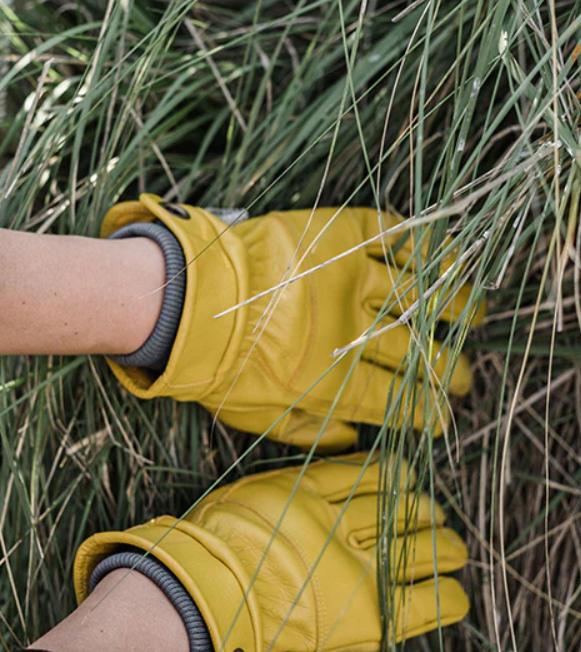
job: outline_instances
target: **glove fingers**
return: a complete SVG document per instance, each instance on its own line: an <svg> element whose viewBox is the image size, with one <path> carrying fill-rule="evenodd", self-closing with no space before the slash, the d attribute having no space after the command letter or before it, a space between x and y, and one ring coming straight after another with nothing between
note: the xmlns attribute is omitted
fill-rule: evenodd
<svg viewBox="0 0 581 652"><path fill-rule="evenodd" d="M274 439L280 442L300 447L304 450L309 450L319 435L324 421L323 417L310 415L301 410L292 410L288 419L281 421L269 434L269 438ZM327 424L317 446L317 453L321 454L339 452L347 449L354 445L358 437L356 429L348 424L337 419L331 419Z"/></svg>
<svg viewBox="0 0 581 652"><path fill-rule="evenodd" d="M374 455L368 462L368 453L358 452L350 455L343 455L319 462L310 465L305 474L314 490L329 502L333 503L344 501L351 493L355 486L354 501L359 496L366 498L364 507L368 516L362 517L366 528L376 521L377 515L376 508L380 474L386 470L380 466L378 455ZM411 488L415 483L415 473L408 469L407 460L402 460L399 465L399 475L396 479L400 491L407 486ZM394 460L388 460L389 468L387 472L393 478ZM347 523L351 522L350 516L345 516ZM347 525L347 530L352 529Z"/></svg>
<svg viewBox="0 0 581 652"><path fill-rule="evenodd" d="M368 276L364 293L364 307L367 312L376 312L386 308L390 314L398 316L411 307L419 297L415 273L406 271L397 270L381 261L369 257ZM466 283L458 288L454 288L445 295L445 304L440 314L440 318L448 322L456 321L469 303L473 288L471 284ZM476 313L474 320L475 324L481 321L485 313L485 304L481 303Z"/></svg>
<svg viewBox="0 0 581 652"><path fill-rule="evenodd" d="M431 533L432 521L432 510L431 499L427 494L411 492L410 487L398 490L410 492L401 494L388 487L384 508L386 512L386 526L399 535L407 532L412 533L428 528ZM378 516L378 483L371 494L359 495L352 498L343 515L343 524L347 532L347 540L352 547L359 549L368 549L376 545L378 530L377 522ZM436 526L442 526L445 521L445 515L439 504L435 503L434 510ZM407 469L404 465L401 473L400 484L405 486ZM393 524L389 521L394 510L396 510Z"/></svg>
<svg viewBox="0 0 581 652"><path fill-rule="evenodd" d="M421 517L417 521L412 516L406 524L405 517L394 525L398 530L388 552L389 568L391 576L401 582L409 582L433 576L437 567L439 573L448 573L462 568L467 562L468 554L465 544L454 530L442 526L444 514L439 505L436 514L436 527L432 529L431 522L422 522ZM377 526L350 532L347 542L357 549L368 549L374 554L377 543Z"/></svg>
<svg viewBox="0 0 581 652"><path fill-rule="evenodd" d="M359 208L350 210L357 211L357 216L362 223L365 241L374 239L366 248L368 255L384 260L386 251L393 255L398 264L403 266L412 258L413 248L412 234L408 231L401 231L393 234L389 234L380 239L376 237L381 233L403 223L406 219L394 212L379 212L372 208Z"/></svg>
<svg viewBox="0 0 581 652"><path fill-rule="evenodd" d="M394 598L395 602L393 606L396 614L389 624L391 632L395 631L395 641L397 642L458 622L464 618L470 607L468 597L460 585L455 579L447 577L439 577L437 582L433 579L405 586L403 590L396 586Z"/></svg>
<svg viewBox="0 0 581 652"><path fill-rule="evenodd" d="M415 276L412 272L400 270L373 258L368 258L367 275L363 293L364 307L367 313L376 313L384 307L392 314L399 316L413 304L417 297L417 293L415 289Z"/></svg>
<svg viewBox="0 0 581 652"><path fill-rule="evenodd" d="M445 527L439 527L434 530L427 528L417 532L397 537L393 552L391 574L399 581L412 582L434 576L436 567L439 574L453 572L463 567L469 558L466 546L458 534L452 529ZM434 559L434 548L437 556Z"/></svg>
<svg viewBox="0 0 581 652"><path fill-rule="evenodd" d="M340 211L340 215L336 215L338 208L318 208L315 214L320 229L333 218L339 225L339 220L353 221L361 230L363 241L373 240L365 247L368 255L385 261L386 250L393 257L399 266L414 269L414 242L413 233L407 230L385 235L383 238L378 238L379 234L403 223L405 219L400 215L394 212L378 211L374 208L366 207L347 207ZM298 221L302 224L306 223L307 219L310 215L310 211L293 211L294 216L299 217ZM429 244L425 244L422 251L423 257L427 254ZM312 238L307 234L304 243L308 244Z"/></svg>
<svg viewBox="0 0 581 652"><path fill-rule="evenodd" d="M390 234L381 239L377 237L380 233L406 222L406 218L394 212L382 212L378 215L377 209L355 209L361 211L361 215L364 221L364 231L366 240L374 239L367 247L367 254L385 262L386 255L393 256L398 264L402 267L406 265L412 270L416 268L416 258L415 254L417 243L413 230L407 229ZM426 238L422 246L421 257L424 262L428 259L429 251L429 238ZM444 271L449 268L455 260L454 256L450 254L440 263ZM447 236L440 247L446 248L453 242L452 238Z"/></svg>
<svg viewBox="0 0 581 652"><path fill-rule="evenodd" d="M423 382L417 382L416 402L412 414L411 395L406 396L402 377L388 370L361 360L353 371L346 391L336 411L336 416L346 421L364 422L379 425L383 424L389 414L389 426L395 427L408 422L418 431L429 425L434 436L440 436L451 418L445 405L439 412L435 405L430 415L425 415L425 398L424 391L433 391Z"/></svg>
<svg viewBox="0 0 581 652"><path fill-rule="evenodd" d="M358 217L363 221L364 236L366 240L374 239L366 248L368 255L378 260L385 268L386 258L386 254L393 257L399 266L404 267L412 272L417 269L415 252L417 244L412 230L401 231L387 236L381 239L377 238L379 233L405 222L406 218L396 213L379 212L375 209L367 208L353 209L358 213ZM453 265L458 255L451 251L440 263L441 271L446 271ZM485 306L483 302L475 313L474 324L480 323L485 313ZM429 238L426 239L422 246L421 257L422 261L427 261L429 256ZM453 238L446 236L442 243L440 248L448 248L453 242ZM466 294L470 294L473 287L469 284L465 284L467 290ZM462 310L457 308L456 313L451 314L458 314Z"/></svg>
<svg viewBox="0 0 581 652"><path fill-rule="evenodd" d="M362 355L363 359L386 367L396 371L404 362L408 351L413 342L409 326L403 324L394 327L379 337L369 340ZM471 375L469 359L464 355L460 354L450 380L450 391L456 395L463 396L469 391L471 384ZM440 380L444 380L448 371L449 362L452 355L450 348L435 340L433 347L431 366L433 371ZM386 317L377 324L376 328L381 328L395 322L394 318ZM368 328L373 326L375 315L369 315L369 323ZM419 366L420 377L424 378L423 365Z"/></svg>

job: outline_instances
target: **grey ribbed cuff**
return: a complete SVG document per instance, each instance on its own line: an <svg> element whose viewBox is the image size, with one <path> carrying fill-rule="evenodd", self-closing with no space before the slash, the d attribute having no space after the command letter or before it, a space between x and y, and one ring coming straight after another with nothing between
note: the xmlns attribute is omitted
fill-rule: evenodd
<svg viewBox="0 0 581 652"><path fill-rule="evenodd" d="M162 224L142 222L129 225L120 229L111 235L109 239L116 239L132 237L146 237L151 239L159 245L164 255L166 270L165 279L167 284L164 289L164 294L160 316L152 333L143 345L133 353L126 355L109 355L111 359L124 366L133 366L146 367L159 371L163 371L169 358L180 322L184 302L186 285L185 272L185 259L181 245L175 236Z"/></svg>
<svg viewBox="0 0 581 652"><path fill-rule="evenodd" d="M98 564L92 574L90 582L90 591L92 592L99 582L112 571L119 569L131 569L136 570L152 580L165 594L181 617L187 630L190 644L190 652L213 652L213 645L205 622L192 598L177 578L162 563L151 557L145 557L139 552L121 552L112 555Z"/></svg>

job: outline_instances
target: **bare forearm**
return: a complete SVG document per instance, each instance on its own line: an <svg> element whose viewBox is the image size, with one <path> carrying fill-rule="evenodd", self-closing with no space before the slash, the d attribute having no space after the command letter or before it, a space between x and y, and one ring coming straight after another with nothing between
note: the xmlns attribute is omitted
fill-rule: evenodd
<svg viewBox="0 0 581 652"><path fill-rule="evenodd" d="M131 238L119 240L104 240L72 236L40 235L0 229L0 355L23 354L80 354L84 353L125 354L138 349L152 332L161 310L165 269L163 253L156 243L146 238Z"/></svg>
<svg viewBox="0 0 581 652"><path fill-rule="evenodd" d="M135 571L117 570L105 578L86 601L65 620L35 643L32 648L49 650L56 652L126 652L133 649L142 652L157 652L162 649L174 652L185 652L189 650L188 635L181 618L163 592L148 579Z"/></svg>

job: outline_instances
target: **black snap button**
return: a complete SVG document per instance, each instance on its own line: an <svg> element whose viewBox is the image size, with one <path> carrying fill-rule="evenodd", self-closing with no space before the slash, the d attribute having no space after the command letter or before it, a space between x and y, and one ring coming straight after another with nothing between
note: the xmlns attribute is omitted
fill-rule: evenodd
<svg viewBox="0 0 581 652"><path fill-rule="evenodd" d="M190 217L189 213L180 205L167 202L160 202L160 206L176 217L183 219L189 219Z"/></svg>
<svg viewBox="0 0 581 652"><path fill-rule="evenodd" d="M232 652L246 652L241 648L237 648Z"/></svg>

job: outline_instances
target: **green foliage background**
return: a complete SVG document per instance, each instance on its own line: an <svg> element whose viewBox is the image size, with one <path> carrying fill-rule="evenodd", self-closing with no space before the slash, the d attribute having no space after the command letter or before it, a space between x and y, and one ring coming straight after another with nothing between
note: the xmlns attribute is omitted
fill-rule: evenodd
<svg viewBox="0 0 581 652"><path fill-rule="evenodd" d="M427 489L445 504L452 523L468 541L472 562L459 576L474 605L464 623L406 643L413 650L578 650L581 638L581 506L580 249L579 47L581 32L580 2L431 0L421 2L225 0L215 2L123 0L100 1L4 0L0 7L3 70L0 86L5 101L0 146L0 228L96 236L101 218L112 204L146 191L193 204L248 208L253 216L268 210L335 204L394 206L407 217L433 219L419 232L434 252L434 264L417 276L420 289L435 282L444 235L453 232L478 299L486 293L490 313L474 332L463 322L439 335L458 351L463 344L473 362L474 384L471 396L454 404L456 420L448 438L435 441L363 427L360 446L369 447L377 438L418 461ZM13 357L0 360L0 645L7 650L33 640L74 608L70 568L78 544L94 531L123 528L164 512L181 514L250 447L254 437L216 425L200 407L163 400L142 404L120 388L101 359ZM303 459L299 453L265 441L251 451L226 479ZM423 308L413 318L420 346L428 347L438 328ZM412 350L405 376L410 386L416 381L420 356ZM447 284L453 291L465 278L459 274Z"/></svg>

